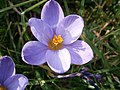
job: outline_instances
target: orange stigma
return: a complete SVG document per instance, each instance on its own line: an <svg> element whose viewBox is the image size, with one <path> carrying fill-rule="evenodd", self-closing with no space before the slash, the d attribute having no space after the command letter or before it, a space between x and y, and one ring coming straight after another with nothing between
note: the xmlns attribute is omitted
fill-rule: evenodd
<svg viewBox="0 0 120 90"><path fill-rule="evenodd" d="M58 50L62 48L63 37L62 39L61 35L56 36L55 34L53 38L53 39L48 42L48 45L49 49L54 50Z"/></svg>
<svg viewBox="0 0 120 90"><path fill-rule="evenodd" d="M7 90L4 86L0 86L0 90Z"/></svg>

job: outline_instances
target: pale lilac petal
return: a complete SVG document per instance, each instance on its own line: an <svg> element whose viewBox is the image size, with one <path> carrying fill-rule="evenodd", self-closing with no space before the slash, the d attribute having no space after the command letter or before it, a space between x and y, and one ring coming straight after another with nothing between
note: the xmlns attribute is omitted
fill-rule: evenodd
<svg viewBox="0 0 120 90"><path fill-rule="evenodd" d="M71 59L70 54L68 50L64 48L65 49L61 49L57 51L51 50L53 51L49 50L47 51L46 56L47 63L50 68L55 72L59 73L63 73L69 70L71 62Z"/></svg>
<svg viewBox="0 0 120 90"><path fill-rule="evenodd" d="M72 65L73 64L81 65L86 63L90 61L91 59L92 61L93 56L93 52L91 48L86 42L79 40L77 40L77 41L65 47L69 50L71 57L72 61Z"/></svg>
<svg viewBox="0 0 120 90"><path fill-rule="evenodd" d="M83 17L81 17L77 15L70 15L66 17L59 23L61 24L58 24L58 26L56 30L56 34L59 35L61 35L62 36L64 41L63 40L63 44L68 45L66 44L70 44L77 40L80 36L82 32L84 26L84 22L82 18Z"/></svg>
<svg viewBox="0 0 120 90"><path fill-rule="evenodd" d="M71 62L72 64L81 65L82 61L83 63L81 56L72 50L70 50L68 49L71 56Z"/></svg>
<svg viewBox="0 0 120 90"><path fill-rule="evenodd" d="M48 42L51 38L52 40L53 35L53 31L50 27L50 26L45 23L45 22L40 19L34 18L30 18L32 19L29 19L28 23L30 26L32 32L35 37L42 43L46 45L48 45Z"/></svg>
<svg viewBox="0 0 120 90"><path fill-rule="evenodd" d="M13 75L15 75L15 65L12 59L8 56L2 56L4 57L0 58L0 83L3 83L5 80Z"/></svg>
<svg viewBox="0 0 120 90"><path fill-rule="evenodd" d="M30 41L28 42L23 46L22 51L22 57L23 61L24 61L28 64L34 65L38 65L42 64L46 62L45 57L45 55L47 50L47 46L46 46L38 41Z"/></svg>
<svg viewBox="0 0 120 90"><path fill-rule="evenodd" d="M27 77L23 76L25 75L19 74L17 74L9 78L4 82L4 86L7 87L8 90L24 90L27 85L28 85L28 81Z"/></svg>
<svg viewBox="0 0 120 90"><path fill-rule="evenodd" d="M41 13L41 19L47 23L51 26L54 27L64 18L64 14L60 5L54 0L49 0L44 6Z"/></svg>

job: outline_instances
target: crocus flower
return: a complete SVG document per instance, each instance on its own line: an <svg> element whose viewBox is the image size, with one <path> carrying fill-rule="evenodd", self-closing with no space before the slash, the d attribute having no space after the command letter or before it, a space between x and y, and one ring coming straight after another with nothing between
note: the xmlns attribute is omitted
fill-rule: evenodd
<svg viewBox="0 0 120 90"><path fill-rule="evenodd" d="M48 65L54 72L59 73L63 73L69 70L70 66L70 64L74 64L81 65L86 63L90 61L93 57L93 52L90 46L85 42L81 40L77 40L81 34L84 26L84 22L81 16L73 14L64 17L63 11L59 4L54 0L49 0L48 3L47 1L43 7L41 14L41 19L34 18L30 18L28 22L29 25L31 29L32 33L36 38L39 41L30 41L25 44L22 49L22 59L27 63L33 65L40 65L47 62Z"/></svg>
<svg viewBox="0 0 120 90"><path fill-rule="evenodd" d="M80 72L70 73L72 74L63 75L53 76L56 78L61 78L68 79L66 78L77 77L75 76L80 77L84 79L88 82L89 82L90 85L94 86L95 90L99 90L99 89L98 85L94 82L94 79L96 79L96 81L101 82L102 80L102 75L100 74L92 74L87 67L83 67L82 71L81 69Z"/></svg>
<svg viewBox="0 0 120 90"><path fill-rule="evenodd" d="M12 59L8 56L2 56L4 57L0 58L0 90L24 90L24 89L28 83L28 80L24 75L20 74L15 74L15 65Z"/></svg>

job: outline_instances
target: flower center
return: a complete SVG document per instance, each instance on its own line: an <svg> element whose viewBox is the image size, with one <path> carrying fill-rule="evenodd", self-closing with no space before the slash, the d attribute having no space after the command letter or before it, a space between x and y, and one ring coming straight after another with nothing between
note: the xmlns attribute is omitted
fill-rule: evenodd
<svg viewBox="0 0 120 90"><path fill-rule="evenodd" d="M51 39L48 43L48 48L52 50L58 50L62 48L63 37L62 39L61 35L56 36L55 34L54 37L53 36L52 41Z"/></svg>
<svg viewBox="0 0 120 90"><path fill-rule="evenodd" d="M0 90L7 90L4 86L0 86Z"/></svg>

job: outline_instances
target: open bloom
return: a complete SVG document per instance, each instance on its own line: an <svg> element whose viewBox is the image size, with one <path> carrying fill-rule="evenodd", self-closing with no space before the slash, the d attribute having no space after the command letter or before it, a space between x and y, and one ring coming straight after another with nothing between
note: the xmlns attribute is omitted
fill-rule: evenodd
<svg viewBox="0 0 120 90"><path fill-rule="evenodd" d="M59 73L63 73L69 70L70 66L70 64L74 64L81 65L86 63L90 61L93 57L93 52L91 48L86 42L79 40L77 40L81 34L84 26L84 22L82 18L78 15L73 14L65 17L64 16L62 9L58 3L54 0L49 0L44 6L41 13L41 19L34 18L30 18L28 22L29 25L33 34L37 39L39 41L30 41L25 44L22 49L22 59L27 63L33 65L40 65L47 62L48 66L55 72Z"/></svg>
<svg viewBox="0 0 120 90"><path fill-rule="evenodd" d="M2 56L4 57L0 58L0 90L24 90L24 89L28 83L28 80L24 75L20 74L15 74L15 65L13 61L10 57L6 56Z"/></svg>

